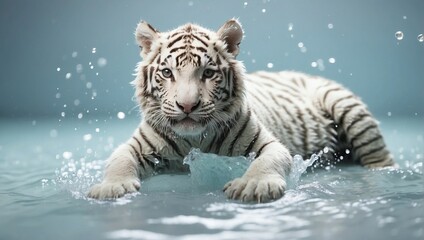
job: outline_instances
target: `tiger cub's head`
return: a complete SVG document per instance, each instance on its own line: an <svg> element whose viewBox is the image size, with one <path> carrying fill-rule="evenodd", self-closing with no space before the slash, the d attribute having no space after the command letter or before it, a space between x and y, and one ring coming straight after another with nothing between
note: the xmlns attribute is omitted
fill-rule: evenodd
<svg viewBox="0 0 424 240"><path fill-rule="evenodd" d="M226 126L231 127L243 105L244 86L243 82L244 66L235 59L239 51L239 45L243 37L243 31L237 20L233 19L228 21L216 32L204 28L194 24L187 24L168 32L160 32L144 21L139 23L135 33L137 42L141 49L141 56L143 60L138 64L136 71L136 78L133 83L136 89L136 95L142 110L143 117L152 127L161 132L172 133L182 136L194 136L199 135L209 130L216 131Z"/></svg>

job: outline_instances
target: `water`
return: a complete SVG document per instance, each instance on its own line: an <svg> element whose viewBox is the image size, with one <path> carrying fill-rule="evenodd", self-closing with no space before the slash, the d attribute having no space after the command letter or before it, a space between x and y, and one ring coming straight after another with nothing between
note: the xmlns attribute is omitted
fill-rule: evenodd
<svg viewBox="0 0 424 240"><path fill-rule="evenodd" d="M128 138L137 124L137 120L132 118L91 121L84 119L64 119L60 121L47 119L15 120L0 120L0 239L196 239L400 239L422 239L424 235L423 139L424 133L422 118L418 116L407 120L388 118L382 121L382 129L388 143L400 166L400 170L370 170L354 165L336 164L326 168L310 168L300 176L280 200L263 204L248 204L227 200L218 184L204 187L199 181L193 182L193 176L183 175L158 175L144 181L140 192L115 201L98 201L85 198L89 186L101 180L104 160L118 144ZM232 168L234 163L223 157L222 161ZM214 168L213 163L197 162ZM216 172L207 177L218 176ZM241 159L241 164L249 164Z"/></svg>

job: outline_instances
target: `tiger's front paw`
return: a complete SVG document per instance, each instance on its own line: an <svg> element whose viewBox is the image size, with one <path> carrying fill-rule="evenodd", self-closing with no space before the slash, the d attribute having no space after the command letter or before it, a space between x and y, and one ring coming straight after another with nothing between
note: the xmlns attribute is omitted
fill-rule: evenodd
<svg viewBox="0 0 424 240"><path fill-rule="evenodd" d="M255 201L259 203L266 202L280 198L283 196L286 187L286 183L282 177L278 175L278 176L245 177L237 178L229 182L225 185L223 190L226 194L228 198L236 200L241 200L247 202Z"/></svg>
<svg viewBox="0 0 424 240"><path fill-rule="evenodd" d="M87 197L102 200L107 199L114 199L119 198L123 196L127 193L135 192L139 190L141 186L139 178L132 178L123 180L115 181L111 181L105 180L101 183L94 185L90 190Z"/></svg>

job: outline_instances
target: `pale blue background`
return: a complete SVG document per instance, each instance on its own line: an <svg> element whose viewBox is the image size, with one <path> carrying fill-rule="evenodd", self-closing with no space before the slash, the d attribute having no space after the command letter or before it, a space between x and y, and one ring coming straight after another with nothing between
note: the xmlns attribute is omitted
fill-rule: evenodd
<svg viewBox="0 0 424 240"><path fill-rule="evenodd" d="M349 0L231 1L111 1L84 1L46 0L42 1L0 0L0 77L0 117L34 117L47 116L60 117L62 111L69 117L77 118L78 113L95 115L106 114L115 117L119 111L135 117L138 113L132 100L133 90L129 83L133 78L133 70L139 58L133 35L137 22L141 19L146 20L159 30L168 30L190 21L198 23L212 29L218 29L228 18L237 17L242 22L245 32L245 38L241 45L242 51L238 58L245 62L248 72L267 68L267 63L273 63L273 70L292 69L325 76L343 83L363 98L377 116L419 116L423 115L424 91L424 44L417 40L417 35L424 32L424 0L389 0L355 1ZM325 71L311 67L311 62L323 59ZM107 60L107 65L102 68L97 66L97 60L100 56ZM395 37L395 31L403 31L405 37L399 42ZM308 49L305 53L300 52L299 41ZM83 66L82 73L75 72L77 63ZM327 61L332 56L337 60L333 65ZM289 23L293 23L293 31L288 30ZM72 74L68 80L65 76L68 72ZM93 90L98 94L92 100ZM333 24L333 29L328 29L328 24ZM77 52L77 57L72 57L72 52ZM87 88L87 82L91 82L91 88ZM89 61L95 68L90 69ZM92 48L96 48L96 53L92 53ZM85 75L85 79L81 80L81 74ZM74 104L76 99L81 103Z"/></svg>

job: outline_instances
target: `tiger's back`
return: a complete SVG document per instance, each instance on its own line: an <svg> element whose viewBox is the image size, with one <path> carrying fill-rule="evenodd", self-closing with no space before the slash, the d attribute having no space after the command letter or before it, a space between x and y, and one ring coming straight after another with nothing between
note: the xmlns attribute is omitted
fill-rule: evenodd
<svg viewBox="0 0 424 240"><path fill-rule="evenodd" d="M354 94L339 84L324 78L291 71L273 72L258 71L247 75L246 88L248 98L253 110L262 123L290 150L291 154L299 154L306 157L318 152L326 147L330 151L325 157L330 160L342 156L348 157L364 165L372 165L375 161L382 165L392 165L393 161L390 156L382 161L381 156L389 155L385 147L384 142L378 128L378 123L367 109L365 104ZM376 154L380 156L372 156Z"/></svg>
<svg viewBox="0 0 424 240"><path fill-rule="evenodd" d="M248 98L254 112L261 121L281 142L287 146L292 154L299 154L306 157L311 154L325 147L336 147L334 140L336 133L332 127L332 120L325 116L324 112L320 109L317 101L314 101L313 89L326 82L326 80L316 78L314 79L307 75L295 72L265 72L261 71L247 75L246 88Z"/></svg>

